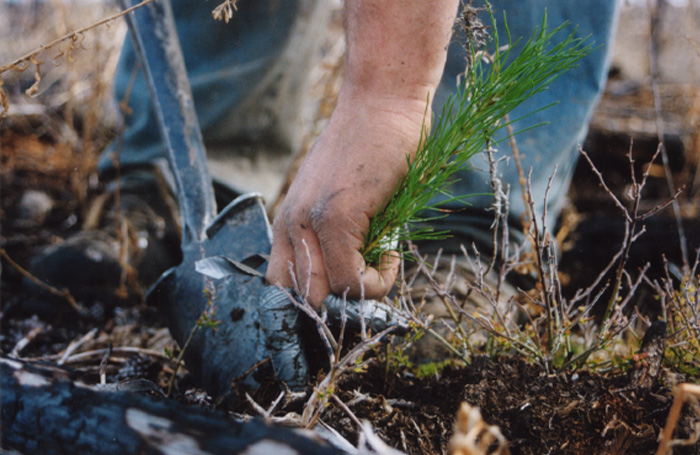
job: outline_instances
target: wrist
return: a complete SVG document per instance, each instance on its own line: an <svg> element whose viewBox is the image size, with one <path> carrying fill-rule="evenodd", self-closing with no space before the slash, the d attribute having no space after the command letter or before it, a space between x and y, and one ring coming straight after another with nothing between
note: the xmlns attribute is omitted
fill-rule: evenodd
<svg viewBox="0 0 700 455"><path fill-rule="evenodd" d="M346 152L355 155L361 160L366 160L371 155L372 162L379 168L394 168L397 178L405 172L407 155L412 158L417 150L424 132L430 128L430 113L427 109L427 99L398 96L391 94L352 90L348 88L347 90L341 90L335 109L323 134L324 138L347 142L346 147L342 147Z"/></svg>
<svg viewBox="0 0 700 455"><path fill-rule="evenodd" d="M423 84L408 84L404 83L394 84L365 83L346 78L343 82L339 91L336 108L347 108L360 109L364 107L381 111L396 111L405 115L423 117L426 113L438 86Z"/></svg>
<svg viewBox="0 0 700 455"><path fill-rule="evenodd" d="M335 109L333 115L338 120L351 120L374 124L378 127L382 124L388 122L398 122L397 127L399 131L408 132L412 130L420 131L426 123L429 128L430 116L430 105L433 96L433 92L430 87L416 87L410 90L405 86L403 91L389 90L381 90L376 87L359 86L347 80L343 82L339 92Z"/></svg>

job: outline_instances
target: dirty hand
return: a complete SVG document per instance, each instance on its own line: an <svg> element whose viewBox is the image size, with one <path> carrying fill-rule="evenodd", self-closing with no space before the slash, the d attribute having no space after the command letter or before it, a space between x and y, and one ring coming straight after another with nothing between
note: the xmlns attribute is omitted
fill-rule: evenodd
<svg viewBox="0 0 700 455"><path fill-rule="evenodd" d="M398 271L398 258L386 256L379 267L368 267L360 253L371 219L388 200L397 183L407 170L407 155L413 156L419 143L425 110L425 100L392 100L370 99L353 96L340 99L328 125L303 163L275 219L273 229L273 243L267 278L269 283L293 287L289 264L293 264L292 269L302 292L313 306L319 308L324 298L331 293L340 295L348 288L350 298L360 298L363 289L366 298L380 298L390 290Z"/></svg>
<svg viewBox="0 0 700 455"><path fill-rule="evenodd" d="M290 262L302 294L317 309L329 293L339 295L349 288L349 297L379 298L389 291L397 274L399 260L395 255L384 257L377 269L366 265L360 253L370 220L388 200L395 186L407 169L407 156L414 156L420 140L428 100L439 84L459 0L389 0L379 3L368 0L347 0L344 4L347 50L345 78L339 94L336 108L326 128L305 160L274 221L272 250L267 275L268 283L290 287L294 284L290 272Z"/></svg>

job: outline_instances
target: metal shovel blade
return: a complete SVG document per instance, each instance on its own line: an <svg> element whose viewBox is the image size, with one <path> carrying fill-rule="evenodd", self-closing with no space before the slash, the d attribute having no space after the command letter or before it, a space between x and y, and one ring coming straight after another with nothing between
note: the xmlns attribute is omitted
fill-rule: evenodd
<svg viewBox="0 0 700 455"><path fill-rule="evenodd" d="M265 261L254 259L270 250L270 229L260 197L256 195L245 195L234 201L217 216L211 179L208 172L204 147L169 0L161 0L148 4L127 15L131 39L146 77L162 137L168 152L168 160L176 182L179 207L182 217L182 263L166 272L148 292L147 299L167 316L171 333L183 348L186 344L185 359L188 368L201 386L215 396L228 391L231 380L243 374L259 361L262 350L256 307L264 286L261 277L243 273L231 275L210 285L214 292L206 293L207 278L195 270L195 262L210 256L220 255L248 264L250 268L264 275ZM221 321L218 327L196 330L190 340L194 328L202 313L211 306L217 307L213 317ZM120 0L123 9L137 4L132 0Z"/></svg>
<svg viewBox="0 0 700 455"><path fill-rule="evenodd" d="M166 272L150 290L147 296L149 304L153 305L166 315L171 333L182 347L191 333L196 322L209 305L215 306L213 317L220 322L216 328L201 328L196 331L185 351L185 358L188 370L197 378L197 383L215 397L228 391L232 380L236 379L265 357L264 346L259 328L257 305L265 288L262 278L265 272L266 260L260 253L270 251L269 225L259 196L245 195L232 202L206 231L209 235L202 241L183 245L183 263ZM210 278L196 270L197 261L214 256L228 258L245 266L244 271L228 275L219 279ZM243 381L254 388L258 385L250 374Z"/></svg>

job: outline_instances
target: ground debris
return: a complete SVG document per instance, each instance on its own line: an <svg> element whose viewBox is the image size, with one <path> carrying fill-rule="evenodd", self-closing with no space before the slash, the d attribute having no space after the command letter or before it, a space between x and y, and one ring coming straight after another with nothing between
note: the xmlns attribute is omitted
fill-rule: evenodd
<svg viewBox="0 0 700 455"><path fill-rule="evenodd" d="M479 409L471 406L467 402L462 402L459 409L454 433L449 443L451 455L484 455L488 454L499 455L505 455L509 454L508 445L499 428L496 426L489 425L483 420ZM494 449L490 450L491 445L495 445Z"/></svg>

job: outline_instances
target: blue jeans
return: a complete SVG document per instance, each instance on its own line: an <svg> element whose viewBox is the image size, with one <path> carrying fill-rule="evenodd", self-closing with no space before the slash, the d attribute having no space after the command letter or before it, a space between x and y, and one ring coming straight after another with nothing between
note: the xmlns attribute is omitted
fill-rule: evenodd
<svg viewBox="0 0 700 455"><path fill-rule="evenodd" d="M549 89L530 98L511 114L512 119L519 118L553 103L557 104L521 120L512 125L515 131L528 129L533 124L548 123L515 136L525 174L532 168L532 191L536 212L541 215L544 208L544 194L548 180L556 168L547 203L550 228L559 212L578 157L577 147L583 141L593 109L604 87L618 6L616 0L590 0L584 3L574 0L492 0L495 16L502 25L503 11L507 11L508 23L513 42L520 38L525 42L540 24L546 8L550 28L568 21L572 23L558 35L562 37L575 30L578 37L590 36L590 41L602 46L550 85ZM230 131L231 113L252 106L250 99L264 80L274 92L274 69L285 43L292 38L296 19L302 10L308 7L309 0L261 0L240 2L231 24L212 21L209 5L187 0L173 0L173 8L200 123L205 140L223 140L227 136L248 136L244 141L271 140L284 148L290 140L283 134L275 138L275 132L285 128L271 120L261 129L252 128ZM134 113L127 118L121 157L122 166L144 164L166 156L150 104L147 87L142 76L137 76L129 103ZM471 206L464 211L462 207L440 222L439 228L450 229L459 239L489 245L493 213L485 210L492 205L493 196L475 196L468 199ZM440 112L447 97L454 92L457 75L464 71L465 59L459 39L455 38L450 46L445 72L433 105L434 112ZM491 193L487 160L475 156L473 169L462 172L452 191L459 195ZM525 209L515 163L512 159L498 167L504 184L510 186L510 223L516 236ZM136 58L128 40L122 52L116 79L116 97L120 101L126 91ZM499 146L501 156L512 152L504 140ZM101 162L103 171L112 165L106 155ZM246 119L244 113L234 118ZM507 135L503 130L497 140Z"/></svg>

